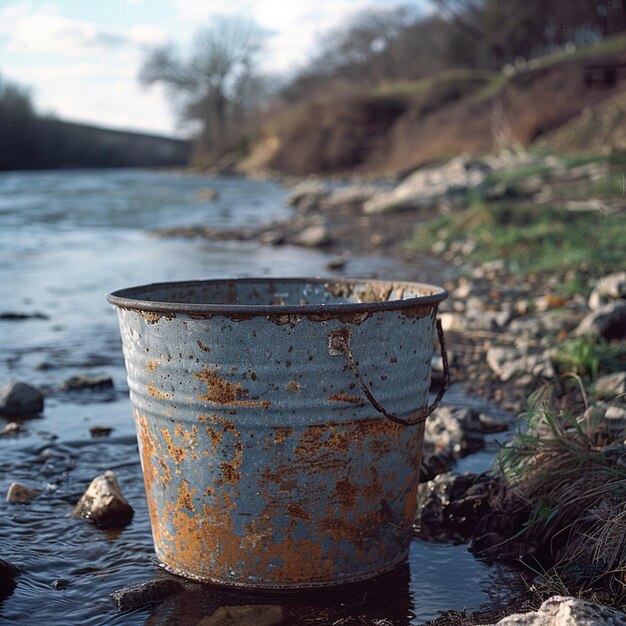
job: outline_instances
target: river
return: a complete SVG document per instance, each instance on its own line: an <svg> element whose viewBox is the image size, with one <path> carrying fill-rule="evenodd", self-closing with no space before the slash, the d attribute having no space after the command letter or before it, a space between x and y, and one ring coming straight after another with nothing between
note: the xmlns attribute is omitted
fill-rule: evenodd
<svg viewBox="0 0 626 626"><path fill-rule="evenodd" d="M14 592L0 603L0 623L61 625L140 624L196 624L219 607L254 604L283 606L284 624L422 624L444 609L474 610L497 596L506 596L509 586L519 584L516 573L473 558L464 547L413 541L408 565L380 581L335 592L320 592L286 596L250 594L201 585L158 606L120 614L108 594L126 585L168 575L160 569L154 555L115 312L106 301L106 293L118 288L151 282L216 277L329 275L327 253L293 247L267 247L248 242L210 242L205 240L150 237L150 229L201 224L219 229L252 226L289 217L285 189L274 182L140 170L59 171L0 173L0 313L43 314L29 319L0 320L0 386L14 378L45 389L46 409L40 418L26 421L18 436L0 438L0 495L16 480L41 491L39 497L26 506L0 502L0 556L23 569ZM116 470L124 493L136 511L132 523L123 530L104 532L67 516L89 482L107 469ZM345 272L363 277L416 278L438 282L431 265L424 269L377 257L351 257ZM69 376L88 373L112 376L114 390L63 393L59 388ZM89 428L99 424L113 429L110 437L92 439ZM217 190L218 198L210 203L202 199L207 186ZM484 454L472 469L489 462Z"/></svg>

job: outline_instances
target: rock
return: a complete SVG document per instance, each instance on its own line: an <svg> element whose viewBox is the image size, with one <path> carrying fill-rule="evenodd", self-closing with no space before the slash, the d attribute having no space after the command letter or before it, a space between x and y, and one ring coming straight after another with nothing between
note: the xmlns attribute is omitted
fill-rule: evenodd
<svg viewBox="0 0 626 626"><path fill-rule="evenodd" d="M240 605L236 606L226 606L220 607L213 613L209 616L203 618L196 626L271 626L284 623L284 614L282 606L274 605Z"/></svg>
<svg viewBox="0 0 626 626"><path fill-rule="evenodd" d="M323 202L324 206L331 209L346 206L362 205L380 192L380 189L372 185L353 185L346 188L335 190L326 197Z"/></svg>
<svg viewBox="0 0 626 626"><path fill-rule="evenodd" d="M488 415L480 413L479 419L481 430L484 434L491 434L508 431L509 425L506 423L498 420Z"/></svg>
<svg viewBox="0 0 626 626"><path fill-rule="evenodd" d="M436 206L442 199L461 195L462 196L470 189L474 189L482 186L486 178L485 170L470 163L466 157L459 156L440 166L420 169L408 177L394 189L390 191L378 193L364 204L363 211L368 214L381 213L398 210Z"/></svg>
<svg viewBox="0 0 626 626"><path fill-rule="evenodd" d="M6 311L4 312L0 312L0 320L15 321L19 321L31 319L47 320L50 319L49 316L39 312L30 313L10 311Z"/></svg>
<svg viewBox="0 0 626 626"><path fill-rule="evenodd" d="M328 245L331 241L330 232L326 226L319 224L315 224L308 226L298 233L293 239L294 244L306 247L322 247Z"/></svg>
<svg viewBox="0 0 626 626"><path fill-rule="evenodd" d="M535 299L535 309L540 312L544 312L553 309L557 309L562 307L567 303L564 297L558 296L554 294L546 294Z"/></svg>
<svg viewBox="0 0 626 626"><path fill-rule="evenodd" d="M615 441L619 440L623 441L626 434L626 409L615 405L607 407L604 417L607 432L611 440Z"/></svg>
<svg viewBox="0 0 626 626"><path fill-rule="evenodd" d="M196 200L206 201L210 202L216 200L219 196L218 191L210 187L207 187L200 190L196 193Z"/></svg>
<svg viewBox="0 0 626 626"><path fill-rule="evenodd" d="M435 452L446 452L457 457L462 457L483 448L485 444L481 429L478 412L473 409L459 407L443 406L436 409L426 422L424 437L424 447Z"/></svg>
<svg viewBox="0 0 626 626"><path fill-rule="evenodd" d="M502 382L506 382L517 376L530 373L533 377L552 378L556 375L553 364L548 355L541 352L537 353L530 353L526 350L515 347L511 347L493 346L487 351L486 358L487 363L492 370L499 378Z"/></svg>
<svg viewBox="0 0 626 626"><path fill-rule="evenodd" d="M446 332L450 331L455 332L464 332L468 327L467 319L464 314L451 312L442 312L439 316L444 331Z"/></svg>
<svg viewBox="0 0 626 626"><path fill-rule="evenodd" d="M39 390L26 383L18 381L12 381L0 389L0 414L17 417L27 417L37 415L43 411L44 403L43 396Z"/></svg>
<svg viewBox="0 0 626 626"><path fill-rule="evenodd" d="M80 499L71 515L75 518L81 517L99 528L117 527L127 525L132 519L134 511L122 495L116 474L112 471L107 471L102 475L95 478Z"/></svg>
<svg viewBox="0 0 626 626"><path fill-rule="evenodd" d="M89 390L98 389L109 389L113 388L113 381L110 376L102 375L77 375L69 378L61 385L61 389L65 391Z"/></svg>
<svg viewBox="0 0 626 626"><path fill-rule="evenodd" d="M598 397L602 399L608 399L616 397L621 394L626 393L626 371L624 372L619 372L599 377L595 383L595 392Z"/></svg>
<svg viewBox="0 0 626 626"><path fill-rule="evenodd" d="M67 589L70 585L70 581L66 579L58 578L59 579L55 579L52 583L52 587L56 590L62 590Z"/></svg>
<svg viewBox="0 0 626 626"><path fill-rule="evenodd" d="M295 186L287 199L287 203L305 212L319 207L324 199L329 195L329 190L325 182L315 180L309 180Z"/></svg>
<svg viewBox="0 0 626 626"><path fill-rule="evenodd" d="M544 602L538 611L526 613L514 614L504 618L496 623L482 626L597 626L601 624L605 626L626 626L626 616L622 612L572 597L554 596Z"/></svg>
<svg viewBox="0 0 626 626"><path fill-rule="evenodd" d="M0 437L4 437L16 435L23 430L22 426L16 422L8 422L3 428L0 432Z"/></svg>
<svg viewBox="0 0 626 626"><path fill-rule="evenodd" d="M120 611L131 611L152 604L156 604L173 595L184 591L183 585L174 579L164 578L135 584L129 585L110 594Z"/></svg>
<svg viewBox="0 0 626 626"><path fill-rule="evenodd" d="M277 246L283 244L285 240L285 234L278 230L268 230L261 233L259 237L259 243L266 245Z"/></svg>
<svg viewBox="0 0 626 626"><path fill-rule="evenodd" d="M608 275L600 279L592 291L589 298L589 305L590 309L595 310L616 299L626 299L626 270Z"/></svg>
<svg viewBox="0 0 626 626"><path fill-rule="evenodd" d="M420 470L419 479L420 483L431 481L437 476L451 471L454 461L453 455L446 451L431 454L425 453L422 459Z"/></svg>
<svg viewBox="0 0 626 626"><path fill-rule="evenodd" d="M13 482L9 487L6 498L7 503L14 504L20 503L23 504L31 502L38 494L37 491L17 482Z"/></svg>
<svg viewBox="0 0 626 626"><path fill-rule="evenodd" d="M509 331L514 334L527 339L536 339L542 341L546 345L550 345L554 342L549 335L557 335L569 332L575 328L584 316L584 313L568 309L552 309L538 314L528 314L511 321L508 327Z"/></svg>
<svg viewBox="0 0 626 626"><path fill-rule="evenodd" d="M596 337L601 337L607 340L626 338L626 301L620 301L618 300L595 309L582 320L574 332L575 336L588 335Z"/></svg>
<svg viewBox="0 0 626 626"><path fill-rule="evenodd" d="M95 438L100 437L108 437L111 433L113 429L112 427L103 426L97 425L93 425L95 426L90 427L89 431L91 436Z"/></svg>
<svg viewBox="0 0 626 626"><path fill-rule="evenodd" d="M335 258L331 260L325 264L325 268L331 270L341 270L345 268L351 257L350 253L347 253Z"/></svg>
<svg viewBox="0 0 626 626"><path fill-rule="evenodd" d="M502 486L499 480L484 474L479 475L470 473L460 475L451 472L437 475L433 480L418 486L416 527L419 535L425 539L441 541L466 542L471 537L478 522L489 510L489 504L492 493L501 490Z"/></svg>
<svg viewBox="0 0 626 626"><path fill-rule="evenodd" d="M15 580L20 573L20 569L7 561L0 559L0 601L10 595L15 588L17 584Z"/></svg>

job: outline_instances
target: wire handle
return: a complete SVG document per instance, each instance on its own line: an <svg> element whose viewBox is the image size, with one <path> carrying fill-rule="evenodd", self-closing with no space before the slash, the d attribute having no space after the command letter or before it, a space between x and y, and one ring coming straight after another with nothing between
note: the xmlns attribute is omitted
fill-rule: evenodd
<svg viewBox="0 0 626 626"><path fill-rule="evenodd" d="M423 423L433 412L438 406L449 384L449 367L444 334L440 318L435 323L441 352L444 378L442 386L432 404L425 408L419 409L406 418L402 418L387 411L375 398L363 379L358 368L358 363L354 358L350 346L351 331L349 327L344 327L329 334L329 355L334 356L345 355L348 361L349 366L355 377L362 391L376 411L395 423L411 426Z"/></svg>

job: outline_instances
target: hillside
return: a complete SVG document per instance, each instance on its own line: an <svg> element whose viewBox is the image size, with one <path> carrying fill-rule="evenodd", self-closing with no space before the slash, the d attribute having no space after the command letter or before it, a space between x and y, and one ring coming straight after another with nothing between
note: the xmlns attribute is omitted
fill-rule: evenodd
<svg viewBox="0 0 626 626"><path fill-rule="evenodd" d="M611 86L591 86L585 83L585 68L589 63L626 62L626 37L620 36L585 49L551 56L519 68L507 68L507 72L491 72L474 70L451 70L420 81L387 85L368 92L340 98L327 95L275 113L268 118L252 143L253 149L240 166L244 172L266 170L299 175L344 173L397 174L461 153L478 154L517 144L528 145L545 138L577 117L626 91L626 73ZM587 149L584 142L573 139L566 146L571 151Z"/></svg>

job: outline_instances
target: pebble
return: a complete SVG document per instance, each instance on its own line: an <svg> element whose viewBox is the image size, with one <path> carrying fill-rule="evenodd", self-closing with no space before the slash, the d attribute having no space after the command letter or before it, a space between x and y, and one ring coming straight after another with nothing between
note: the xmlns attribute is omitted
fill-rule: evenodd
<svg viewBox="0 0 626 626"><path fill-rule="evenodd" d="M6 498L7 503L14 504L25 504L30 502L38 495L37 491L20 483L14 482L9 487Z"/></svg>
<svg viewBox="0 0 626 626"><path fill-rule="evenodd" d="M113 388L113 381L110 376L102 375L77 375L69 378L61 385L61 389L65 391L71 391L93 389L109 389Z"/></svg>
<svg viewBox="0 0 626 626"><path fill-rule="evenodd" d="M322 247L330 244L331 240L330 233L327 227L323 225L314 224L305 228L296 235L293 239L293 243L305 247Z"/></svg>
<svg viewBox="0 0 626 626"><path fill-rule="evenodd" d="M89 431L91 436L95 438L102 437L108 437L114 429L111 427L96 425L90 427Z"/></svg>
<svg viewBox="0 0 626 626"><path fill-rule="evenodd" d="M4 437L16 435L23 430L22 426L17 422L8 422L3 428L0 432L0 437Z"/></svg>
<svg viewBox="0 0 626 626"><path fill-rule="evenodd" d="M44 401L43 396L38 389L26 383L19 381L12 381L0 389L0 415L27 417L35 416L41 413L44 407Z"/></svg>
<svg viewBox="0 0 626 626"><path fill-rule="evenodd" d="M91 483L75 507L71 515L75 518L82 518L100 528L119 527L124 526L131 521L134 513L132 508L123 496L115 473L109 470L102 475L95 478Z"/></svg>

